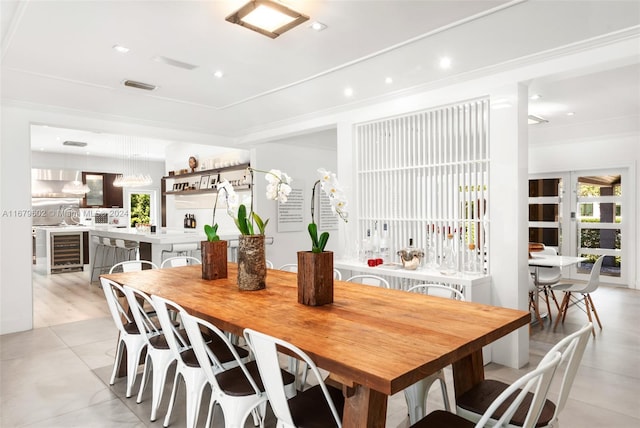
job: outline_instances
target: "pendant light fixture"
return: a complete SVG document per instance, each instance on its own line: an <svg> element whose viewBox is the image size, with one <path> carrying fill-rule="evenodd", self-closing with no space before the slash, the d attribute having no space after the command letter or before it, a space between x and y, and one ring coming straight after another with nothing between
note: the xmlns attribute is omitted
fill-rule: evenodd
<svg viewBox="0 0 640 428"><path fill-rule="evenodd" d="M148 173L143 173L143 169L148 170L148 163L146 157L146 149L145 144L134 138L127 136L122 136L123 154L123 173L117 176L113 184L116 187L138 187L149 186L154 182Z"/></svg>

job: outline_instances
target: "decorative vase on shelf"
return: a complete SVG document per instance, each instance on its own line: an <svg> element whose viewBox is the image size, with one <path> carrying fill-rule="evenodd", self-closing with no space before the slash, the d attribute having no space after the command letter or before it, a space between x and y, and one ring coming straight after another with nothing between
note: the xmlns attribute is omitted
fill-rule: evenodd
<svg viewBox="0 0 640 428"><path fill-rule="evenodd" d="M218 241L201 241L202 267L202 278L208 280L227 278L227 241L220 240Z"/></svg>
<svg viewBox="0 0 640 428"><path fill-rule="evenodd" d="M301 251L297 252L298 260L297 278L298 284L298 302L310 306L319 306L331 303L333 302L333 287L334 283L333 258L333 252L328 251L317 253L309 251Z"/></svg>
<svg viewBox="0 0 640 428"><path fill-rule="evenodd" d="M247 291L256 291L266 288L266 276L265 239L264 235L239 235L238 258L238 286L240 290Z"/></svg>

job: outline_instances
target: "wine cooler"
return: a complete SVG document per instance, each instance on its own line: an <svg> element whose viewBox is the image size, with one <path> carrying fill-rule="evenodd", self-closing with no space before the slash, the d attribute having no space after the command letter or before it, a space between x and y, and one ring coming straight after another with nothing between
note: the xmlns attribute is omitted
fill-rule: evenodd
<svg viewBox="0 0 640 428"><path fill-rule="evenodd" d="M51 234L51 273L58 273L66 271L79 270L83 270L83 237L82 232L57 232Z"/></svg>

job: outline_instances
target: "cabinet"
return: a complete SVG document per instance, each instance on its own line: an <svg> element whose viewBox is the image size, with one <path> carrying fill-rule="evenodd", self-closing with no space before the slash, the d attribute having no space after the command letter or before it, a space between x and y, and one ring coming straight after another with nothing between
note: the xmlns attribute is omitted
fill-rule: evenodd
<svg viewBox="0 0 640 428"><path fill-rule="evenodd" d="M82 181L89 186L90 191L86 193L82 200L82 208L123 208L123 193L122 188L113 186L114 181L118 175L114 173L86 172L82 172Z"/></svg>
<svg viewBox="0 0 640 428"><path fill-rule="evenodd" d="M226 167L208 170L204 170L182 174L162 177L161 182L161 191L162 195L161 204L162 227L166 227L167 196L181 196L217 193L216 184L226 179L231 183L236 191L247 190L252 186L246 181L250 179L248 174L243 173L251 164L245 163Z"/></svg>

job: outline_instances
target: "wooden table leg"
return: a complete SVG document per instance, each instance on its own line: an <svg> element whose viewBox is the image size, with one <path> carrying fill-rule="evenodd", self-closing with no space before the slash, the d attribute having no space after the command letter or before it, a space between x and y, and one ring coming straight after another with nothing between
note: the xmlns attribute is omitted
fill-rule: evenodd
<svg viewBox="0 0 640 428"><path fill-rule="evenodd" d="M343 421L343 428L384 428L386 423L387 395L360 385L356 385L355 388L343 387L345 398Z"/></svg>
<svg viewBox="0 0 640 428"><path fill-rule="evenodd" d="M474 386L484 380L484 369L482 353L482 349L466 356L452 364L456 399L469 390Z"/></svg>

